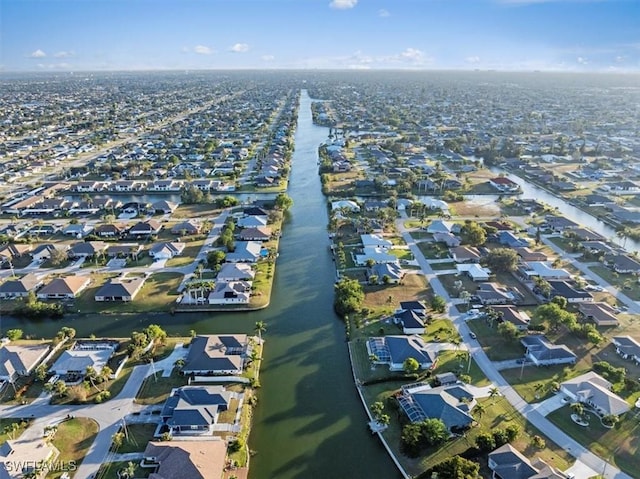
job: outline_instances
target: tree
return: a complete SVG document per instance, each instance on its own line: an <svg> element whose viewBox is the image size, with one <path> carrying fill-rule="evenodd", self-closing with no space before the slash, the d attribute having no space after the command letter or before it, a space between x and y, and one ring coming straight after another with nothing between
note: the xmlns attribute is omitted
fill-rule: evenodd
<svg viewBox="0 0 640 479"><path fill-rule="evenodd" d="M7 338L12 341L16 341L22 338L23 336L23 330L19 329L9 329L11 330L7 330L6 335Z"/></svg>
<svg viewBox="0 0 640 479"><path fill-rule="evenodd" d="M36 380L41 381L42 381L46 378L47 374L47 368L46 364L42 363L35 370L35 376Z"/></svg>
<svg viewBox="0 0 640 479"><path fill-rule="evenodd" d="M495 441L493 435L488 432L483 432L478 434L475 441L477 446L481 451L488 452L493 451L496 447Z"/></svg>
<svg viewBox="0 0 640 479"><path fill-rule="evenodd" d="M64 380L59 380L55 382L54 386L54 390L59 397L61 397L65 395L68 389L66 384Z"/></svg>
<svg viewBox="0 0 640 479"><path fill-rule="evenodd" d="M422 440L427 446L436 446L445 442L450 434L444 422L441 419L433 418L431 419L427 419L421 422L420 425Z"/></svg>
<svg viewBox="0 0 640 479"><path fill-rule="evenodd" d="M567 305L568 305L568 301L565 297L561 296L555 296L552 300L552 302L556 304L562 309L566 309Z"/></svg>
<svg viewBox="0 0 640 479"><path fill-rule="evenodd" d="M519 331L516 326L512 323L508 321L504 321L498 325L498 331L504 338L508 340L512 340L516 339L519 335Z"/></svg>
<svg viewBox="0 0 640 479"><path fill-rule="evenodd" d="M403 426L401 437L401 447L404 453L411 457L417 457L420 451L421 435L421 426L417 423L411 423Z"/></svg>
<svg viewBox="0 0 640 479"><path fill-rule="evenodd" d="M494 386L489 389L489 396L490 398L494 398L500 396L500 393L498 388Z"/></svg>
<svg viewBox="0 0 640 479"><path fill-rule="evenodd" d="M285 193L279 193L276 197L275 201L275 205L277 209L284 211L286 211L291 208L293 204L293 200Z"/></svg>
<svg viewBox="0 0 640 479"><path fill-rule="evenodd" d="M384 403L380 401L378 401L372 404L371 403L370 409L372 416L376 419L384 413Z"/></svg>
<svg viewBox="0 0 640 479"><path fill-rule="evenodd" d="M61 249L55 248L50 252L50 256L49 261L52 266L56 267L60 266L66 262L68 258L67 252Z"/></svg>
<svg viewBox="0 0 640 479"><path fill-rule="evenodd" d="M419 370L420 366L419 362L414 358L412 357L408 357L403 363L403 369L407 374L411 374L415 373Z"/></svg>
<svg viewBox="0 0 640 479"><path fill-rule="evenodd" d="M496 273L499 272L512 272L517 269L518 257L515 250L507 248L495 248L488 253L483 259L482 263Z"/></svg>
<svg viewBox="0 0 640 479"><path fill-rule="evenodd" d="M137 467L136 463L129 461L126 467L121 470L121 473L128 479L132 479L135 475Z"/></svg>
<svg viewBox="0 0 640 479"><path fill-rule="evenodd" d="M479 472L480 468L480 464L464 458L458 455L455 455L435 465L431 470L431 477L435 477L443 479L476 479L480 477Z"/></svg>
<svg viewBox="0 0 640 479"><path fill-rule="evenodd" d="M358 280L344 277L335 286L336 296L335 294L334 306L337 313L343 316L353 312L358 311L361 307L365 297L363 289Z"/></svg>
<svg viewBox="0 0 640 479"><path fill-rule="evenodd" d="M482 245L486 242L487 236L486 232L477 222L473 221L467 220L460 230L460 234L463 244L468 244L472 246L478 246Z"/></svg>
<svg viewBox="0 0 640 479"><path fill-rule="evenodd" d="M485 406L481 403L477 403L473 410L474 414L475 414L480 418L481 418L486 410Z"/></svg>
<svg viewBox="0 0 640 479"><path fill-rule="evenodd" d="M167 336L166 331L156 324L150 324L144 331L148 338L158 344L162 344Z"/></svg>
<svg viewBox="0 0 640 479"><path fill-rule="evenodd" d="M76 335L76 331L74 328L68 327L62 327L58 332L55 337L60 340L65 339L73 339Z"/></svg>
<svg viewBox="0 0 640 479"><path fill-rule="evenodd" d="M431 300L430 304L432 309L437 312L440 313L444 313L446 310L446 304L447 306L446 300L442 297L438 295L434 295Z"/></svg>
<svg viewBox="0 0 640 479"><path fill-rule="evenodd" d="M576 403L572 403L570 407L573 413L580 418L582 418L584 414L584 406L583 404L579 402L574 402Z"/></svg>
<svg viewBox="0 0 640 479"><path fill-rule="evenodd" d="M546 442L542 437L538 435L534 435L531 442L532 446L540 450L545 449L546 447Z"/></svg>
<svg viewBox="0 0 640 479"><path fill-rule="evenodd" d="M262 334L267 331L266 330L266 323L263 321L257 321L254 326L254 331L257 333L259 342L261 345L262 341Z"/></svg>
<svg viewBox="0 0 640 479"><path fill-rule="evenodd" d="M560 324L564 324L567 328L572 329L577 325L577 319L575 313L573 313L563 310L557 303L551 302L537 307L533 314L534 319L539 322L547 322L552 329L557 329Z"/></svg>
<svg viewBox="0 0 640 479"><path fill-rule="evenodd" d="M207 255L207 266L215 272L219 271L221 264L225 262L226 254L223 250L212 250Z"/></svg>

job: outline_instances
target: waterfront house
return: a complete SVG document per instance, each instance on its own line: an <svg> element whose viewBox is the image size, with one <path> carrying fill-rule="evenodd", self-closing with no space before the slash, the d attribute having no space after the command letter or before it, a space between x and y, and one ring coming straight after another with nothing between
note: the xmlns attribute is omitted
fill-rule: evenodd
<svg viewBox="0 0 640 479"><path fill-rule="evenodd" d="M559 364L575 364L577 357L566 345L557 345L550 343L543 335L529 335L522 338L520 342L525 348L525 357L537 366L545 366Z"/></svg>
<svg viewBox="0 0 640 479"><path fill-rule="evenodd" d="M178 208L177 204L170 201L164 200L160 200L155 202L151 204L151 209L154 213L163 214L170 214L174 212Z"/></svg>
<svg viewBox="0 0 640 479"><path fill-rule="evenodd" d="M250 300L252 282L239 280L240 281L216 281L214 289L210 291L207 300L208 304L248 304Z"/></svg>
<svg viewBox="0 0 640 479"><path fill-rule="evenodd" d="M238 262L255 263L260 257L263 243L255 241L236 241L234 251L228 252L225 258L227 262Z"/></svg>
<svg viewBox="0 0 640 479"><path fill-rule="evenodd" d="M624 359L632 360L637 363L640 363L640 342L630 336L616 336L611 338L612 343L616 349L617 354L618 354Z"/></svg>
<svg viewBox="0 0 640 479"><path fill-rule="evenodd" d="M227 442L222 440L208 440L206 441L177 441L149 442L144 452L141 467L152 470L149 479L166 479L170 478L191 479L219 479L223 476L226 466Z"/></svg>
<svg viewBox="0 0 640 479"><path fill-rule="evenodd" d="M625 254L617 254L608 254L604 256L604 261L607 266L612 269L616 272L620 274L640 274L640 262L629 256Z"/></svg>
<svg viewBox="0 0 640 479"><path fill-rule="evenodd" d="M373 276L377 277L377 284L399 284L404 277L406 273L398 263L375 263L370 269L368 273L369 279Z"/></svg>
<svg viewBox="0 0 640 479"><path fill-rule="evenodd" d="M0 381L14 382L18 377L27 376L31 373L46 356L50 348L48 344L21 345L13 344L7 344L0 348Z"/></svg>
<svg viewBox="0 0 640 479"><path fill-rule="evenodd" d="M531 461L508 443L496 449L488 455L488 465L492 472L492 479L567 479L568 476L549 465L541 459L536 458Z"/></svg>
<svg viewBox="0 0 640 479"><path fill-rule="evenodd" d="M381 235L377 234L360 234L361 241L364 247L375 247L389 250L393 247L393 243L391 241L384 239Z"/></svg>
<svg viewBox="0 0 640 479"><path fill-rule="evenodd" d="M399 263L398 257L388 253L386 248L372 247L365 247L361 254L355 254L355 261L357 265L362 266L366 265L371 259L374 263Z"/></svg>
<svg viewBox="0 0 640 479"><path fill-rule="evenodd" d="M105 302L109 301L128 302L132 301L141 289L145 281L145 277L138 277L133 276L129 277L110 278L95 294L93 299L97 302Z"/></svg>
<svg viewBox="0 0 640 479"><path fill-rule="evenodd" d="M434 353L430 351L422 338L416 334L411 336L393 336L373 337L368 339L366 345L368 353L374 364L387 364L390 371L403 371L405 359L413 358L418 362L420 369L428 369L434 366L436 359Z"/></svg>
<svg viewBox="0 0 640 479"><path fill-rule="evenodd" d="M37 296L40 299L72 299L89 286L91 280L90 276L78 276L74 275L61 278L56 278L44 286L38 291Z"/></svg>
<svg viewBox="0 0 640 479"><path fill-rule="evenodd" d="M227 410L233 393L226 391L223 386L218 385L214 386L185 386L173 389L165 402L161 412L162 423L168 427L172 436L212 435L214 431L214 426L218 421L219 413Z"/></svg>
<svg viewBox="0 0 640 479"><path fill-rule="evenodd" d="M398 396L399 405L411 422L419 422L433 418L442 420L449 431L457 432L467 429L475 422L471 412L477 403L474 396L463 384L456 384L434 387L422 384L406 386L402 388L402 394Z"/></svg>
<svg viewBox="0 0 640 479"><path fill-rule="evenodd" d="M239 232L237 236L239 240L246 241L267 241L271 238L272 232L271 228L268 226L259 226L255 227L250 227L244 228Z"/></svg>
<svg viewBox="0 0 640 479"><path fill-rule="evenodd" d="M267 216L244 216L246 217L239 218L237 222L237 226L241 228L245 228L262 227L267 225Z"/></svg>
<svg viewBox="0 0 640 479"><path fill-rule="evenodd" d="M227 282L244 280L249 281L255 277L255 271L251 265L244 263L223 263L216 277L216 281L223 281Z"/></svg>
<svg viewBox="0 0 640 479"><path fill-rule="evenodd" d="M247 335L237 334L239 335L198 335L191 342L182 372L186 374L205 375L238 375L242 373L244 364L244 359L248 353L249 344Z"/></svg>
<svg viewBox="0 0 640 479"><path fill-rule="evenodd" d="M489 184L500 192L503 193L511 193L519 191L519 185L513 181L506 177L494 177L489 180Z"/></svg>
<svg viewBox="0 0 640 479"><path fill-rule="evenodd" d="M425 316L413 310L404 310L396 313L393 317L393 322L401 327L404 334L409 335L417 334L418 335L424 334L425 330Z"/></svg>
<svg viewBox="0 0 640 479"><path fill-rule="evenodd" d="M74 348L64 351L51 367L49 372L62 378L67 382L75 382L81 379L86 373L88 367L93 368L98 375L102 372L102 369L106 366L114 351L114 348L94 349L78 349Z"/></svg>
<svg viewBox="0 0 640 479"><path fill-rule="evenodd" d="M547 215L545 218L545 222L548 227L553 230L557 232L561 232L568 229L575 228L580 226L579 224L563 216L559 216Z"/></svg>
<svg viewBox="0 0 640 479"><path fill-rule="evenodd" d="M31 291L34 291L43 284L43 280L39 278L34 273L30 273L18 279L9 279L0 285L0 298L5 299L10 299L14 298L27 297Z"/></svg>
<svg viewBox="0 0 640 479"><path fill-rule="evenodd" d="M559 390L572 400L570 401L582 403L589 408L593 409L601 416L613 415L618 416L627 412L630 408L627 402L611 391L612 384L601 376L591 371L577 377L561 383Z"/></svg>

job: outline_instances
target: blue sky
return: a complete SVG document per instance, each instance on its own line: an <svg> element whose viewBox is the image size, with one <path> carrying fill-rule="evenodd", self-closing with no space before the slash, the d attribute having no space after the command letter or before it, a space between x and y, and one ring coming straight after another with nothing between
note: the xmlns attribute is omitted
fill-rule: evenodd
<svg viewBox="0 0 640 479"><path fill-rule="evenodd" d="M5 71L48 71L183 69L467 69L639 72L640 68L640 0L0 0L0 68Z"/></svg>

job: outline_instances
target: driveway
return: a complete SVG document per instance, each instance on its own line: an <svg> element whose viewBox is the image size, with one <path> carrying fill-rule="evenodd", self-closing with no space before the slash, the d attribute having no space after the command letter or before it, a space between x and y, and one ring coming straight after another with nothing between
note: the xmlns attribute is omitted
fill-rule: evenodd
<svg viewBox="0 0 640 479"><path fill-rule="evenodd" d="M546 416L552 412L562 407L569 403L565 400L566 396L562 393L558 392L553 396L533 406L538 412L544 416Z"/></svg>

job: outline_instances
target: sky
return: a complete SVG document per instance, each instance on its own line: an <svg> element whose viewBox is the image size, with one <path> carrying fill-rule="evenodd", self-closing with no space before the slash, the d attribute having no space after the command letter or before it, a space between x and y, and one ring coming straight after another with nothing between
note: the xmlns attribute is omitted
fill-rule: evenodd
<svg viewBox="0 0 640 479"><path fill-rule="evenodd" d="M0 0L0 70L5 71L186 70L205 69L363 69L464 70L630 72L640 72L640 0Z"/></svg>

